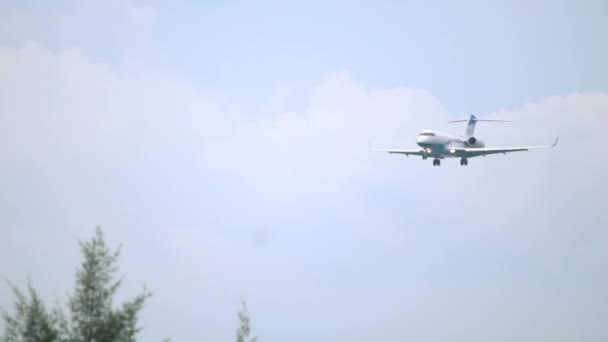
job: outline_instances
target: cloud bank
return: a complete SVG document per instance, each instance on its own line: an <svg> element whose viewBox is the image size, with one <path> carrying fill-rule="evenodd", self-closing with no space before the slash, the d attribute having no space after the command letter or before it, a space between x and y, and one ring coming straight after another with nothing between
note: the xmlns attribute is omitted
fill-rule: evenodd
<svg viewBox="0 0 608 342"><path fill-rule="evenodd" d="M266 340L415 339L430 341L512 340L599 341L607 337L599 317L605 317L608 298L605 293L608 237L602 197L608 189L606 160L602 158L603 127L607 127L608 93L584 93L549 98L517 108L477 115L515 120L512 125L479 124L478 134L490 146L547 144L560 134L558 149L470 160L468 168L449 161L435 169L429 161L367 152L368 140L385 147L414 147L416 132L427 127L459 133L464 127L445 124L451 117L436 96L419 89L369 89L344 71L330 75L311 93L306 111L253 117L169 74L126 75L90 60L81 49L53 51L36 44L0 49L0 165L2 172L0 204L6 211L1 217L0 276L19 282L29 274L47 297L61 299L78 260L76 239L89 237L95 223L105 225L109 239L126 243L123 270L129 280L124 292L136 291L144 280L158 294L147 309L143 322L145 339L173 336L176 340L231 339L235 322L230 320L242 294L248 299L258 334ZM9 288L0 288L0 306L8 306ZM160 328L150 322L167 320L167 316L181 318ZM54 265L53 276L45 270ZM200 332L201 321L209 326Z"/></svg>

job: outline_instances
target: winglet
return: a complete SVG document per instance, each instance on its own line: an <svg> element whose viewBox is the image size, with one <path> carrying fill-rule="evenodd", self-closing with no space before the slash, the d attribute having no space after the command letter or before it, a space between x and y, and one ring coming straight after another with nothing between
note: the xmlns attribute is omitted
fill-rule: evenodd
<svg viewBox="0 0 608 342"><path fill-rule="evenodd" d="M557 136L554 142L551 146L551 147L555 147L557 144L559 139L559 135L558 138Z"/></svg>

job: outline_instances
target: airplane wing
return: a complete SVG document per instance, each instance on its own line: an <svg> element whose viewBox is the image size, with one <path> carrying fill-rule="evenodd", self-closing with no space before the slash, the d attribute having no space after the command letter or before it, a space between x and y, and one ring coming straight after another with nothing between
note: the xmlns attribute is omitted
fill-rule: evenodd
<svg viewBox="0 0 608 342"><path fill-rule="evenodd" d="M528 151L533 149L537 149L552 148L556 146L559 139L558 136L555 141L552 145L542 146L523 147L505 148L458 148L454 149L454 153L458 155L466 158L470 158L479 156L483 156L493 154L504 154L513 152Z"/></svg>
<svg viewBox="0 0 608 342"><path fill-rule="evenodd" d="M407 156L412 155L422 156L425 154L423 150L419 149L415 150L407 150L387 149L370 149L370 151L381 152L386 152L390 154L402 154Z"/></svg>
<svg viewBox="0 0 608 342"><path fill-rule="evenodd" d="M421 149L411 149L407 150L399 149L376 149L372 148L372 143L370 138L369 145L369 149L370 151L379 152L385 152L391 154L400 154L408 156L410 155L414 155L421 156L425 155L425 151Z"/></svg>

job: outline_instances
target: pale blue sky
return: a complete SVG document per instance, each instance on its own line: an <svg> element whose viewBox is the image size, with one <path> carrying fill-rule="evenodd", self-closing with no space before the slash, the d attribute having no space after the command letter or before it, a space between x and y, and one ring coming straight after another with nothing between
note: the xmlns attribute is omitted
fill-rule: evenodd
<svg viewBox="0 0 608 342"><path fill-rule="evenodd" d="M77 240L92 236L96 224L103 225L112 244L125 243L121 264L125 279L124 297L136 293L144 282L156 293L142 314L142 340L211 341L233 340L240 297L246 297L259 341L371 341L375 340L458 341L605 341L608 337L608 237L604 198L608 188L606 160L598 158L608 124L607 4L601 1L473 2L256 2L183 2L67 0L41 4L33 1L0 4L0 189L0 276L23 285L28 275L47 300L61 300L70 287L79 258ZM479 125L478 132L488 145L546 144L561 135L559 149L472 160L466 169L448 161L434 169L429 161L368 153L368 139L387 147L414 147L416 132L426 127L459 132L465 127L445 125L446 120L471 113L513 119L513 125ZM9 287L0 287L0 307L10 305Z"/></svg>
<svg viewBox="0 0 608 342"><path fill-rule="evenodd" d="M2 39L17 46L24 40L36 40L52 47L75 46L84 47L93 59L110 64L143 65L153 70L166 70L180 74L201 88L218 91L244 106L259 105L279 88L286 88L290 94L282 109L302 109L306 103L306 93L330 72L347 70L371 87L407 86L430 90L454 114L485 114L502 107L510 108L551 95L564 95L574 91L606 90L608 76L606 68L596 68L608 58L608 48L601 42L605 36L608 5L603 1L463 1L459 2L439 1L347 1L287 3L280 1L181 2L177 4L162 2L145 2L156 14L152 24L133 23L112 9L91 11L90 7L74 5L74 1L59 1L44 5L29 1L18 5L5 3L4 15L24 9L44 18L47 13L66 17L63 25L9 31Z"/></svg>

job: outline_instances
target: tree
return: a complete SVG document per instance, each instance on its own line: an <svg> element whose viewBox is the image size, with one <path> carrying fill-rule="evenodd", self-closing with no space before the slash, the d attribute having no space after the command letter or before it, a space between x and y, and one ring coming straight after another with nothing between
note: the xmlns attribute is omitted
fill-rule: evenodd
<svg viewBox="0 0 608 342"><path fill-rule="evenodd" d="M246 303L242 300L242 310L238 312L238 316L240 324L239 328L237 331L237 339L236 337L237 342L244 342L246 338L250 335L251 328L250 327L250 319L248 315L247 310ZM250 340L250 342L256 342L258 337L255 337Z"/></svg>
<svg viewBox="0 0 608 342"><path fill-rule="evenodd" d="M113 308L113 297L121 284L121 280L114 280L117 270L116 263L120 253L120 247L114 252L106 245L101 227L97 227L95 237L89 242L80 242L81 250L84 256L84 260L76 275L76 287L74 295L70 297L69 304L71 323L68 328L71 342L134 342L136 334L141 330L137 326L137 317L145 302L152 295L146 290L130 301L124 302L118 310Z"/></svg>
<svg viewBox="0 0 608 342"><path fill-rule="evenodd" d="M14 307L15 311L14 317L3 310L2 317L5 323L5 331L1 341L4 342L54 342L59 340L60 335L58 327L58 317L57 313L48 313L44 304L28 280L28 285L29 299L15 286L10 284L16 299Z"/></svg>
<svg viewBox="0 0 608 342"><path fill-rule="evenodd" d="M101 228L97 226L95 236L89 241L79 243L84 257L81 267L76 273L76 287L73 295L68 298L69 318L59 309L48 314L42 301L30 284L28 283L30 299L23 295L16 287L11 285L16 296L15 311L13 317L4 311L2 316L5 323L5 332L1 342L134 342L137 334L141 330L137 326L137 318L145 302L152 294L145 290L133 299L124 303L118 308L113 308L113 298L121 284L121 280L115 280L115 274L118 269L116 265L120 252L120 247L114 252L106 245Z"/></svg>

